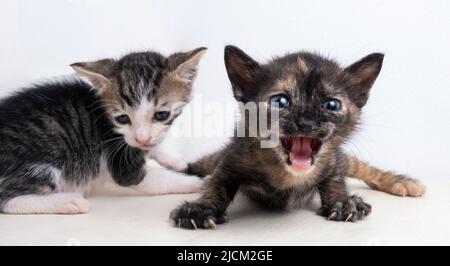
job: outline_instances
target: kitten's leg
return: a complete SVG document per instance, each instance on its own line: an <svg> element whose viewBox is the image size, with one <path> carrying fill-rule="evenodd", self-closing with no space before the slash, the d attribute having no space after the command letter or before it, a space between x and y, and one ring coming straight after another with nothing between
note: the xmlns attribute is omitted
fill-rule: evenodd
<svg viewBox="0 0 450 266"><path fill-rule="evenodd" d="M186 170L188 166L186 162L182 160L180 156L174 153L169 151L168 149L161 146L158 146L153 149L149 154L150 158L155 160L162 166L166 168L181 172L182 171Z"/></svg>
<svg viewBox="0 0 450 266"><path fill-rule="evenodd" d="M4 205L2 212L9 214L81 214L89 212L90 208L90 202L77 193L53 193L55 194L41 195L29 195L19 196L9 200Z"/></svg>
<svg viewBox="0 0 450 266"><path fill-rule="evenodd" d="M148 171L138 185L120 185L111 177L110 173L104 173L92 183L91 195L115 195L138 196L173 194L182 194L199 192L203 185L203 181L196 177L189 176L176 172L160 168L155 168L151 169L148 165L144 167L148 167Z"/></svg>
<svg viewBox="0 0 450 266"><path fill-rule="evenodd" d="M59 193L65 189L61 184L62 179L60 170L51 165L43 164L32 164L23 167L17 170L9 176L1 178L0 187L0 212L12 214L77 214L89 212L89 202L77 193Z"/></svg>
<svg viewBox="0 0 450 266"><path fill-rule="evenodd" d="M197 177L184 175L184 174L172 171L165 169L146 166L146 174L143 180L138 185L130 187L138 191L150 195L173 194L178 194L195 193L200 191L203 185L203 181Z"/></svg>
<svg viewBox="0 0 450 266"><path fill-rule="evenodd" d="M182 193L192 193L200 191L202 186L202 182L199 178L185 175L180 173L161 168L151 167L146 163L145 156L146 154L140 151L134 150L130 152L125 151L122 155L111 157L106 162L107 166L102 168L107 168L116 184L122 187L129 188L139 194L152 195L156 195Z"/></svg>
<svg viewBox="0 0 450 266"><path fill-rule="evenodd" d="M220 161L224 156L225 152L225 150L221 150L212 154L205 156L201 158L195 162L189 163L187 167L184 171L186 174L190 175L194 175L202 177L205 177L212 174L217 167Z"/></svg>
<svg viewBox="0 0 450 266"><path fill-rule="evenodd" d="M323 181L319 185L319 190L322 202L322 206L318 212L322 216L327 217L328 220L339 221L349 221L353 222L359 220L361 220L371 213L371 206L367 204L359 196L349 196L346 189L345 178L340 176L334 176L336 177L331 177Z"/></svg>
<svg viewBox="0 0 450 266"><path fill-rule="evenodd" d="M202 196L197 201L191 202L186 202L171 212L170 219L177 227L188 229L196 229L200 228L207 229L211 229L215 228L217 224L225 223L227 221L226 210L233 199L238 190L240 185L237 179L220 171L216 171L212 178L208 182Z"/></svg>
<svg viewBox="0 0 450 266"><path fill-rule="evenodd" d="M399 196L404 196L419 197L426 193L426 188L419 180L408 177L404 175L400 175L390 172L381 170L371 166L367 163L363 162L352 156L346 155L347 169L347 175L359 179L363 181L373 189Z"/></svg>

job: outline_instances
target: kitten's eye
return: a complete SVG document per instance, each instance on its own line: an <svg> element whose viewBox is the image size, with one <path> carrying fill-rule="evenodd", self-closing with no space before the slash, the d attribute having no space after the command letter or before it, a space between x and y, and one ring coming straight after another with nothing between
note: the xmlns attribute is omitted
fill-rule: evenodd
<svg viewBox="0 0 450 266"><path fill-rule="evenodd" d="M128 115L121 115L116 117L115 118L116 122L123 125L131 124L131 121Z"/></svg>
<svg viewBox="0 0 450 266"><path fill-rule="evenodd" d="M276 104L277 104L279 108L285 108L289 106L290 104L288 97L284 95L277 95L270 98L270 105L272 106Z"/></svg>
<svg viewBox="0 0 450 266"><path fill-rule="evenodd" d="M341 110L342 105L340 101L338 100L328 100L321 106L325 109L331 111L337 111Z"/></svg>
<svg viewBox="0 0 450 266"><path fill-rule="evenodd" d="M170 115L170 112L166 111L159 111L161 112L156 112L154 116L155 120L160 121L164 121L168 119Z"/></svg>

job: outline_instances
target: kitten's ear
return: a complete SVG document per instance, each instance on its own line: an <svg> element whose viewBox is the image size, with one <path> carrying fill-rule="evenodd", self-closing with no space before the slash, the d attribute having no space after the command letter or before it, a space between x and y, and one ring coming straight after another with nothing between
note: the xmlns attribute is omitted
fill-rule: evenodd
<svg viewBox="0 0 450 266"><path fill-rule="evenodd" d="M380 72L383 64L384 54L378 53L374 53L365 57L353 64L349 66L344 70L346 74L348 74L350 78L351 85L349 88L349 95L354 103L361 109L367 102L369 96L369 92Z"/></svg>
<svg viewBox="0 0 450 266"><path fill-rule="evenodd" d="M71 66L79 76L86 78L93 84L96 89L101 90L111 85L111 81L110 79L113 75L115 63L114 59L105 59L93 62L74 63Z"/></svg>
<svg viewBox="0 0 450 266"><path fill-rule="evenodd" d="M225 63L228 76L233 87L234 96L238 101L247 102L251 100L256 96L257 92L257 85L261 80L263 76L263 72L261 67L259 63L253 59L239 48L234 46L226 46L225 51Z"/></svg>
<svg viewBox="0 0 450 266"><path fill-rule="evenodd" d="M169 69L181 80L186 83L190 85L194 80L197 74L198 66L202 57L208 48L202 47L194 50L190 52L184 53L178 53L171 55L168 59L169 65Z"/></svg>

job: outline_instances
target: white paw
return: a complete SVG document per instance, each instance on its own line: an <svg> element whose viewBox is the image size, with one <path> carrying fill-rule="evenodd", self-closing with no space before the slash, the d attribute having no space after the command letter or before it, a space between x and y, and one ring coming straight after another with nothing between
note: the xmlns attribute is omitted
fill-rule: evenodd
<svg viewBox="0 0 450 266"><path fill-rule="evenodd" d="M90 211L90 202L77 193L60 193L55 195L55 214L82 214L86 213Z"/></svg>
<svg viewBox="0 0 450 266"><path fill-rule="evenodd" d="M180 171L178 172L185 170L188 166L186 162L180 159L174 159L170 160L163 160L159 161L159 164L164 167L175 171Z"/></svg>
<svg viewBox="0 0 450 266"><path fill-rule="evenodd" d="M196 177L190 177L180 185L180 189L179 193L196 193L201 191L203 187L204 183L204 181Z"/></svg>

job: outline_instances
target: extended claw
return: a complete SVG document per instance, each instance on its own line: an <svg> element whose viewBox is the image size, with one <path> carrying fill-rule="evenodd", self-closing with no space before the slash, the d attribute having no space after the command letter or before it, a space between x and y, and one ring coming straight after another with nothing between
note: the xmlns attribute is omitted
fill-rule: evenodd
<svg viewBox="0 0 450 266"><path fill-rule="evenodd" d="M195 219L190 219L190 221L193 226L196 231L198 228L194 220Z"/></svg>
<svg viewBox="0 0 450 266"><path fill-rule="evenodd" d="M352 218L354 214L352 213L350 213L346 219L345 222L347 222Z"/></svg>
<svg viewBox="0 0 450 266"><path fill-rule="evenodd" d="M216 223L212 220L214 219L209 218L205 220L204 224L205 228L209 229L213 229L216 228Z"/></svg>
<svg viewBox="0 0 450 266"><path fill-rule="evenodd" d="M180 219L178 219L178 228L181 228L181 224L182 220Z"/></svg>
<svg viewBox="0 0 450 266"><path fill-rule="evenodd" d="M337 217L337 212L336 211L332 213L331 214L328 218L328 220L331 220Z"/></svg>

